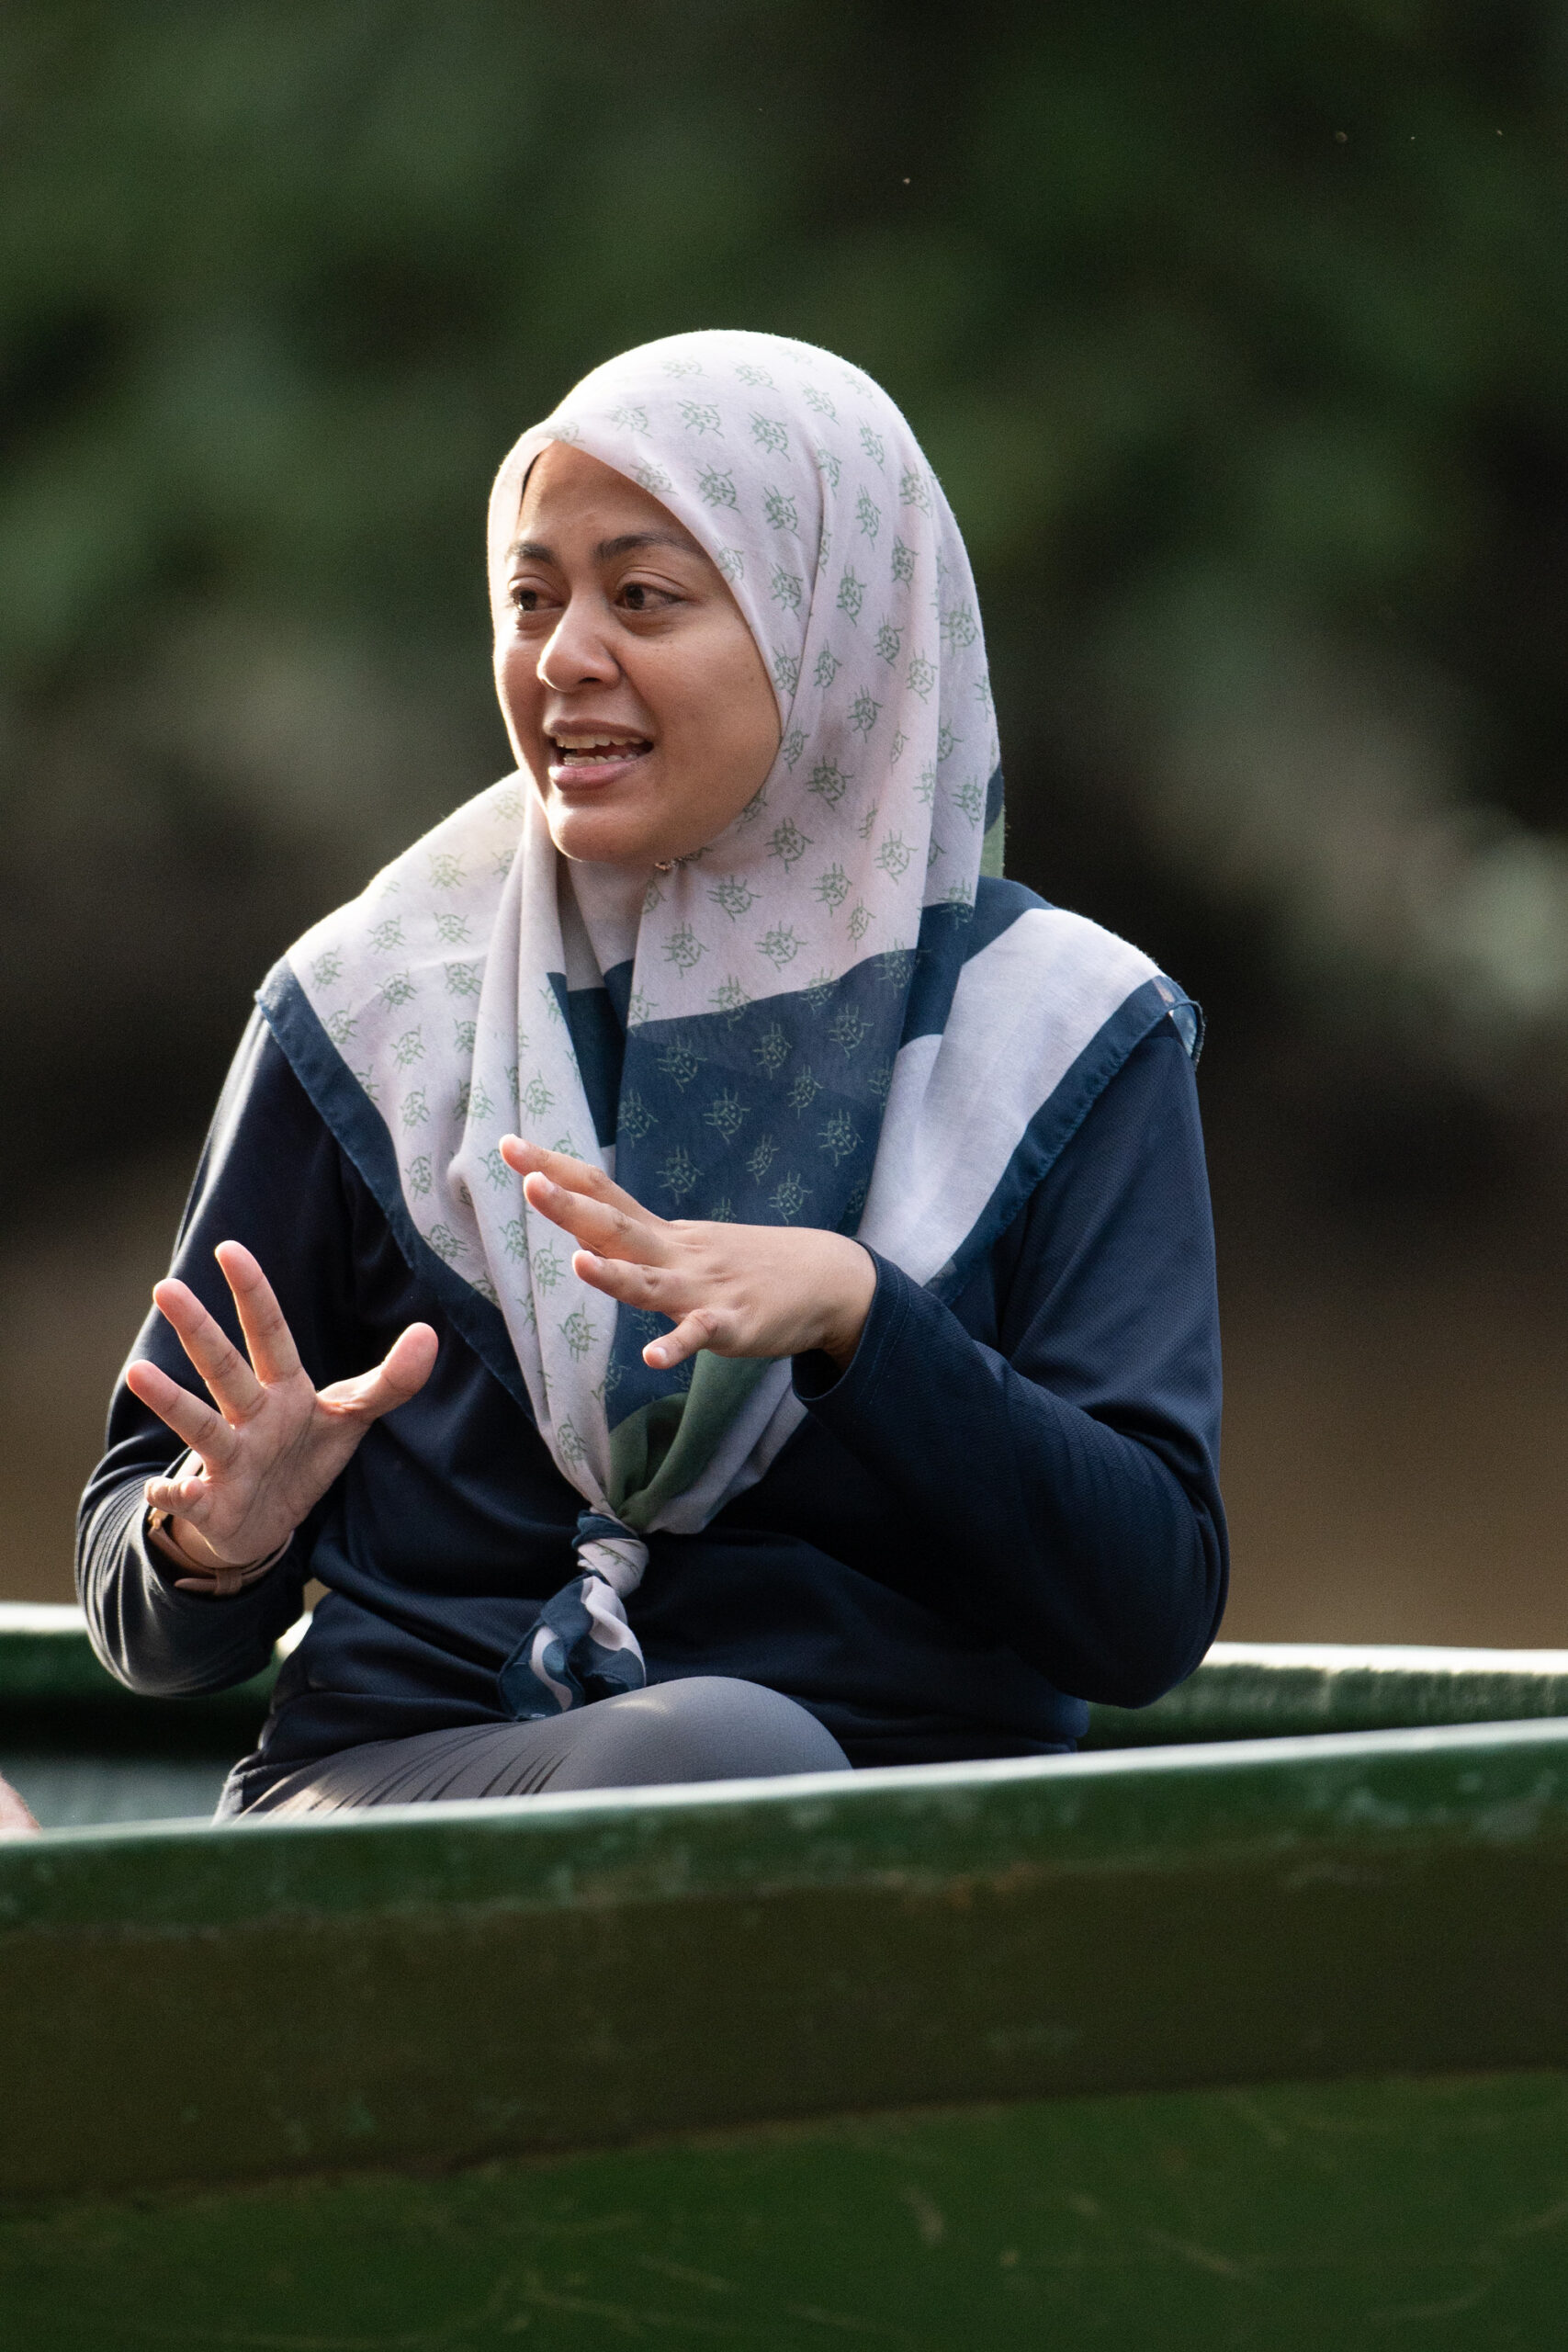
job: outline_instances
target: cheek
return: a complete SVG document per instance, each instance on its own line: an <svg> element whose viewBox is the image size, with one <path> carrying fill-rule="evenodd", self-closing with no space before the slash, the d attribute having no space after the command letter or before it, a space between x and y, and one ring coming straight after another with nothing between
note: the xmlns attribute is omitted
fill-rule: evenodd
<svg viewBox="0 0 1568 2352"><path fill-rule="evenodd" d="M727 689L730 731L738 762L743 763L755 786L761 785L779 751L782 732L777 699L753 647L748 639L744 658L737 662Z"/></svg>
<svg viewBox="0 0 1568 2352"><path fill-rule="evenodd" d="M681 666L671 678L667 707L672 732L677 727L702 767L733 775L739 765L765 773L777 752L782 733L776 698L749 634L738 639L728 631L703 650L705 658Z"/></svg>
<svg viewBox="0 0 1568 2352"><path fill-rule="evenodd" d="M514 725L528 724L542 691L536 674L536 654L513 638L497 640L494 655L494 672L498 694L504 712Z"/></svg>

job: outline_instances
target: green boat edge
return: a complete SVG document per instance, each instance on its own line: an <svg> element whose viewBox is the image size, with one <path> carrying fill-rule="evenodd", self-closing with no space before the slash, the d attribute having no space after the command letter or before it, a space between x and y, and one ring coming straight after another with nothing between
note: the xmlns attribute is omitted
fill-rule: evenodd
<svg viewBox="0 0 1568 2352"><path fill-rule="evenodd" d="M1568 2251L1568 1655L1224 1647L1179 1691L1131 1721L1097 1710L1090 1752L1070 1758L457 1806L302 1823L66 1829L0 1848L0 1985L12 2054L0 2142L0 2301L24 2346L548 2344L1032 2346L1059 2327L1107 2345L1551 2344L1559 2335ZM149 1713L94 1668L78 1625L0 1621L0 1704L130 1758ZM250 1741L265 1689L175 1703L179 1738L233 1753Z"/></svg>

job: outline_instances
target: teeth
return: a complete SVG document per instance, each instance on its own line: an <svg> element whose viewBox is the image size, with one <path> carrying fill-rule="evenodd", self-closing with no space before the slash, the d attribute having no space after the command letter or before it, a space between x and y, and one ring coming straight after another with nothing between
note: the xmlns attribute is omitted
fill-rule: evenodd
<svg viewBox="0 0 1568 2352"><path fill-rule="evenodd" d="M552 739L558 749L567 752L600 750L626 750L645 748L644 739L601 736L558 736Z"/></svg>

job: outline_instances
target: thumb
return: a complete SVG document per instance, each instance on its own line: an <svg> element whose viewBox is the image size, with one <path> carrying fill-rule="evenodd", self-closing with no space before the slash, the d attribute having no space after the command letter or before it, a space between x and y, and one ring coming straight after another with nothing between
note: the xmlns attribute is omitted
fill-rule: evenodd
<svg viewBox="0 0 1568 2352"><path fill-rule="evenodd" d="M370 1421L392 1410L416 1395L423 1387L435 1363L439 1343L434 1329L419 1322L404 1329L379 1365L358 1380L343 1384L332 1399L351 1407L357 1418ZM328 1401L332 1392L323 1392L322 1401Z"/></svg>

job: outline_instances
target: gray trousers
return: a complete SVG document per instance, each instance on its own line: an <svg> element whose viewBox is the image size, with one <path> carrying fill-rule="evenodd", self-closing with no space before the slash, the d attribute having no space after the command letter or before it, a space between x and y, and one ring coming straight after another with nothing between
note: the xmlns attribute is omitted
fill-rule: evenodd
<svg viewBox="0 0 1568 2352"><path fill-rule="evenodd" d="M246 1816L265 1813L297 1815L391 1804L439 1803L577 1790L643 1786L850 1770L849 1760L832 1735L801 1705L768 1689L736 1678L699 1677L657 1684L543 1721L468 1726L355 1747L289 1773L245 1809Z"/></svg>

